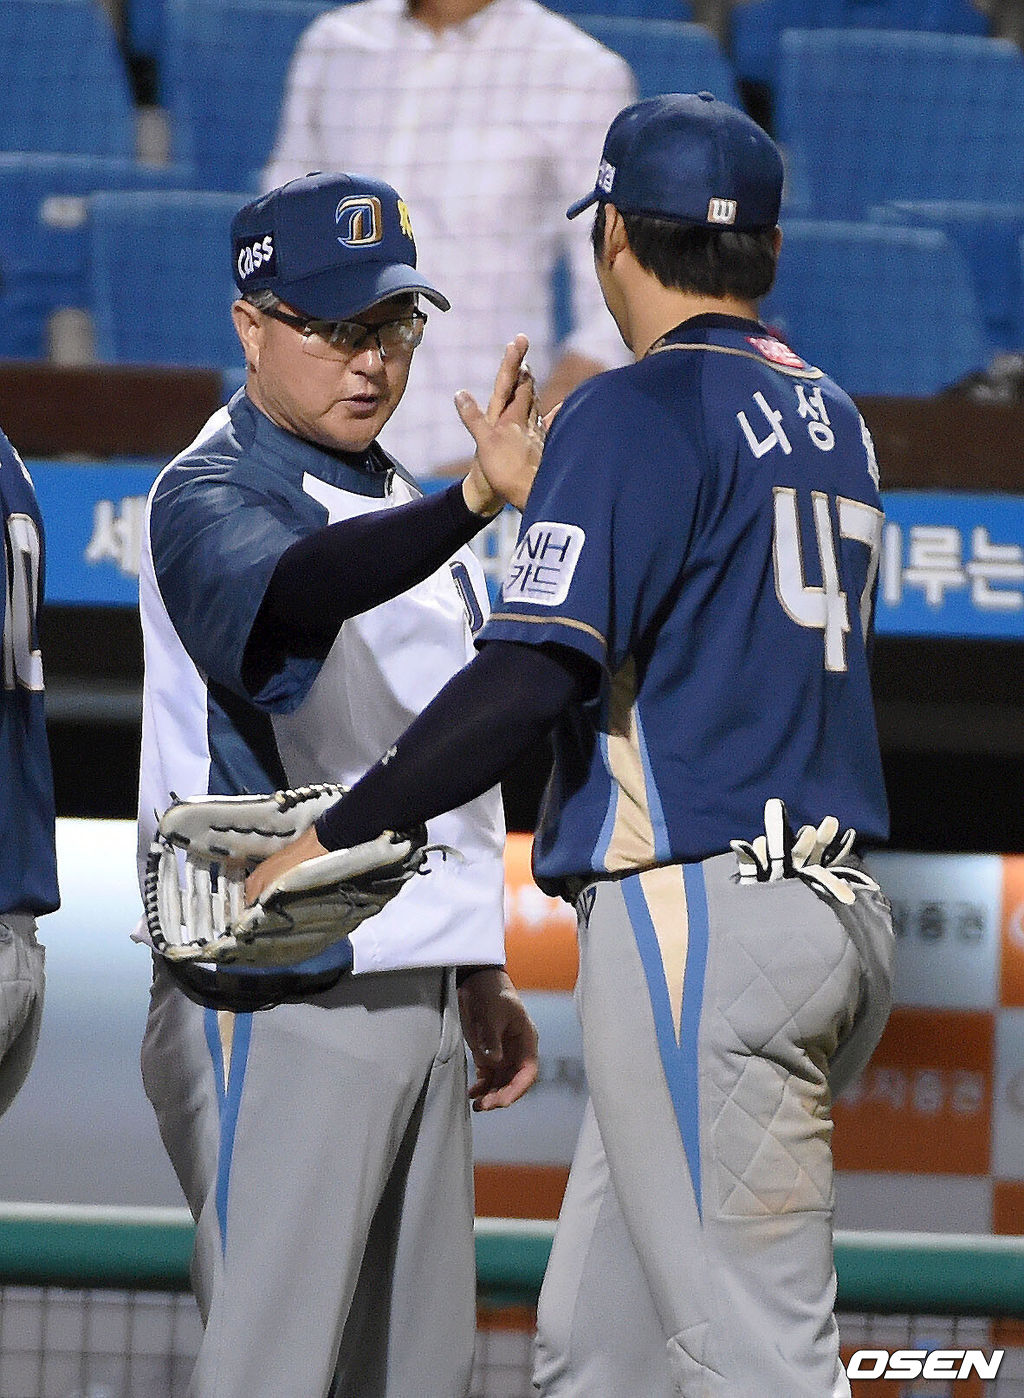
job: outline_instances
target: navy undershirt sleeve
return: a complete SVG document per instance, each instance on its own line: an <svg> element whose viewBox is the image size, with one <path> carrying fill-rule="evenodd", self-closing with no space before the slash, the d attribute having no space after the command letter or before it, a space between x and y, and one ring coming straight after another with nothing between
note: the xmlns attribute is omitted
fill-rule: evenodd
<svg viewBox="0 0 1024 1398"><path fill-rule="evenodd" d="M250 693L258 693L287 656L325 659L344 621L401 594L433 573L489 522L466 506L460 481L447 489L390 509L382 509L333 523L294 542L280 555L246 643L242 674Z"/></svg>
<svg viewBox="0 0 1024 1398"><path fill-rule="evenodd" d="M513 642L495 641L484 646L479 655L453 677L410 726L391 751L315 823L319 840L327 850L345 847L376 837L383 829L403 831L472 800L496 784L519 755L546 735L562 712L592 689L595 666L588 658L556 646L542 648Z"/></svg>

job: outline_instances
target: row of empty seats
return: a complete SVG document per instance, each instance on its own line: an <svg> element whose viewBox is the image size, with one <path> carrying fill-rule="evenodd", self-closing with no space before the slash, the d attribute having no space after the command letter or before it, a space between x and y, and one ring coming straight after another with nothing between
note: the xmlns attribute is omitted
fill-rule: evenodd
<svg viewBox="0 0 1024 1398"><path fill-rule="evenodd" d="M786 223L784 252L777 285L762 307L764 318L807 358L819 363L857 395L931 395L983 366L989 357L984 327L965 262L940 229L794 219ZM98 356L104 361L206 365L238 369L241 357L227 311L234 293L226 250L230 218L246 197L244 192L151 191L101 193L88 198L80 234L85 299L93 318Z"/></svg>
<svg viewBox="0 0 1024 1398"><path fill-rule="evenodd" d="M779 137L787 156L787 252L770 313L804 351L844 378L839 360L814 346L835 324L843 354L874 340L848 382L862 392L929 392L982 365L995 349L1024 346L1019 244L1024 232L1024 206L1013 203L1024 159L1024 61L1014 45L979 37L851 30L789 30L780 43ZM252 193L275 132L288 61L301 31L328 4L313 0L166 0L161 23L166 50L165 99L172 132L172 164L150 167L131 158L134 108L126 85L111 78L121 60L98 0L4 0L0 8L0 63L8 96L0 120L0 163L0 268L3 278L0 354L33 357L46 352L46 320L57 306L87 306L93 314L101 357L218 363L235 352L229 325L185 348L127 348L103 276L104 238L115 206L134 218L164 197L183 228L195 217L217 217ZM578 21L632 64L641 92L710 88L738 103L737 76L708 29L684 21L581 15ZM890 282L914 283L914 267L930 258L932 270L921 286L946 288L942 297L922 296L929 310L899 315L900 334L914 335L905 322L923 322L916 347L887 358L876 351L885 327L870 312L874 302L887 314ZM45 122L62 103L52 93L35 121L22 122L18 83L33 87L32 64L49 64L51 82L70 53L79 100L70 136ZM48 14L45 39L34 31L29 15ZM837 250L809 271L827 237ZM61 36L57 22L74 20L74 42ZM90 134L89 92L102 115ZM862 315L853 303L838 293L856 284ZM878 6L884 0L834 0L835 5ZM253 32L260 35L258 62L253 57Z"/></svg>
<svg viewBox="0 0 1024 1398"><path fill-rule="evenodd" d="M728 10L727 46L734 68L742 80L773 86L775 80L779 37L784 30L794 28L854 28L886 30L918 30L949 33L988 34L990 19L970 0L738 0ZM164 49L167 11L180 0L127 0L125 41L129 52L159 61ZM694 7L686 0L553 0L549 7L567 15L596 13L629 17L692 20Z"/></svg>
<svg viewBox="0 0 1024 1398"><path fill-rule="evenodd" d="M895 32L881 21L920 14L922 31L961 9L984 21L966 0L757 0L734 9L734 25L750 25L768 9L774 14L772 72L777 72L780 139L801 141L808 102L826 115L820 127L836 131L832 108L845 117L845 129L859 139L859 106L884 91L888 115L901 121L905 104L920 113L940 106L943 118L968 104L948 99L968 91L984 98L984 106L1004 119L1018 115L1021 57L1015 45L962 33ZM225 161L237 158L229 183L236 186L265 158L290 57L301 32L332 0L166 0L161 19L160 95L170 121L173 156L197 187L222 187ZM0 150L61 152L125 158L134 154L136 113L124 60L100 0L5 0L0 9L0 70L7 99L0 114ZM739 86L757 67L723 51L708 28L687 22L691 9L680 0L629 0L645 10L640 16L612 12L627 0L572 0L576 20L628 59L642 93L710 87L722 97L737 101ZM952 146L959 141L955 120L938 124ZM875 16L879 28L851 27L856 18ZM814 161L799 176L814 187ZM822 30L825 19L848 26Z"/></svg>
<svg viewBox="0 0 1024 1398"><path fill-rule="evenodd" d="M179 167L178 180L202 188L248 187L266 158L275 132L288 65L299 36L312 20L331 5L324 0L169 0L163 21L164 49L160 94L170 124L172 161ZM4 0L0 8L0 70L6 98L0 113L0 151L59 153L126 158L136 153L136 112L125 67L109 23L96 0ZM621 53L635 70L641 96L661 91L710 88L725 100L740 102L733 72L714 36L703 26L672 18L634 19L602 14L575 17L605 45ZM258 35L259 55L254 56L253 35Z"/></svg>
<svg viewBox="0 0 1024 1398"><path fill-rule="evenodd" d="M795 29L863 29L881 31L928 32L967 35L987 35L990 30L989 19L968 0L751 0L733 6L730 13L729 56L739 79L746 84L758 84L771 91L778 85L781 39L785 31Z"/></svg>

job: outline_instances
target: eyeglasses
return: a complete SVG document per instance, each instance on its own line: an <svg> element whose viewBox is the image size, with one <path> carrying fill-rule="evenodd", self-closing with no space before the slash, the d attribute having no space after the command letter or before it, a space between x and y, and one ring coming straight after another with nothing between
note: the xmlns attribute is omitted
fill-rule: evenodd
<svg viewBox="0 0 1024 1398"><path fill-rule="evenodd" d="M426 313L416 310L403 317L371 325L345 320L334 321L297 316L274 306L263 308L264 314L302 332L301 349L315 358L341 361L348 360L367 347L368 342L374 341L382 361L390 355L411 353L421 342L427 320Z"/></svg>

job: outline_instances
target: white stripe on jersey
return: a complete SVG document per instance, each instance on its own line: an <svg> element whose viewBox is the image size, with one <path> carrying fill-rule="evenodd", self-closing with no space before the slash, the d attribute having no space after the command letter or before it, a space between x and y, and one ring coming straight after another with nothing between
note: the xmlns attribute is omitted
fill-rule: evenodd
<svg viewBox="0 0 1024 1398"><path fill-rule="evenodd" d="M350 786L388 749L445 682L475 654L462 597L447 564L408 592L345 622L308 695L293 713L269 715L290 786L331 779ZM410 881L391 905L352 934L355 973L421 966L504 962L504 821L498 788L428 824L429 840L458 850L457 856L431 855L430 874ZM140 598L146 657L139 823L139 856L142 863L155 830L156 815L170 803L172 790L182 797L208 792L211 768L207 684L176 633L156 581L150 538L151 491L141 555ZM306 475L302 487L328 509L332 521L405 503L416 493L396 475L388 497L362 496ZM487 594L482 571L473 551L465 546L455 555L468 571L478 602L486 614ZM202 430L192 448L228 423L224 408Z"/></svg>

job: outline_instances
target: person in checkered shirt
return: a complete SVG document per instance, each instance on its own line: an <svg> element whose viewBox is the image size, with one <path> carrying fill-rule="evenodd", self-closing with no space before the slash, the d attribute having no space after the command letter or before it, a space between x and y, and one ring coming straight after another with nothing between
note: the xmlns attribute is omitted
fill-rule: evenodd
<svg viewBox="0 0 1024 1398"><path fill-rule="evenodd" d="M532 0L362 0L325 12L305 31L292 58L279 133L262 181L266 190L315 170L357 169L401 188L411 211L421 264L428 274L444 275L453 310L432 323L415 359L403 402L381 437L381 443L419 475L445 475L468 470L466 432L451 405L454 393L463 387L487 398L495 350L523 331L529 336L531 364L545 411L600 368L626 363L621 341L596 287L586 230L566 229L562 209L593 176L609 121L636 96L633 75L624 61L567 20ZM552 271L564 252L571 268L573 330L556 344L551 288Z"/></svg>

